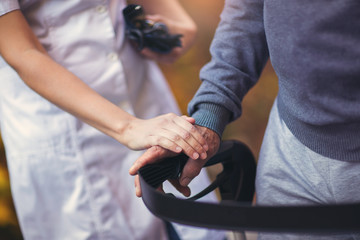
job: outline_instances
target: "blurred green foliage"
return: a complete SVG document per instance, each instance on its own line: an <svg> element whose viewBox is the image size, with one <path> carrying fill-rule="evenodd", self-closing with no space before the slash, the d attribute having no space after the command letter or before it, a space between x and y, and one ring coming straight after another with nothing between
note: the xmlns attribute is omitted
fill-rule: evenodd
<svg viewBox="0 0 360 240"><path fill-rule="evenodd" d="M210 60L209 47L216 28L223 5L224 0L218 1L196 0L198 1L186 0L180 1L198 25L198 35L194 46L189 52L173 65L160 65L163 71L168 80L183 113L187 113L187 105L195 93L201 83L198 76L200 70L203 65ZM277 78L269 62L265 68L259 82L248 94L244 99L243 104L243 114L241 118L228 125L224 133L223 139L235 139L240 140L247 144L257 159L271 106L277 93ZM0 233L1 239L5 240L9 239L14 240L22 238L19 229L11 196L8 172L7 172L4 149L1 141L0 144ZM217 170L209 170L210 176L213 176Z"/></svg>

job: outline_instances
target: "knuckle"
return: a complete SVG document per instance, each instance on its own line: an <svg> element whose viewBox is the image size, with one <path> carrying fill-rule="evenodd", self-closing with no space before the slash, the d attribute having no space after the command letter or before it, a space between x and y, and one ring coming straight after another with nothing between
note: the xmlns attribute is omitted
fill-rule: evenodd
<svg viewBox="0 0 360 240"><path fill-rule="evenodd" d="M171 141L167 140L169 139L164 138L160 138L157 145L161 148L163 147L164 148L169 148L171 145Z"/></svg>
<svg viewBox="0 0 360 240"><path fill-rule="evenodd" d="M161 147L157 145L152 147L153 155L156 157L161 157L164 152L164 148Z"/></svg>
<svg viewBox="0 0 360 240"><path fill-rule="evenodd" d="M184 138L182 139L189 140L191 136L192 135L188 132L185 132L186 133L183 133L182 137Z"/></svg>
<svg viewBox="0 0 360 240"><path fill-rule="evenodd" d="M184 152L188 154L186 155L192 156L195 152L193 148L189 146L184 146L186 147L183 147Z"/></svg>
<svg viewBox="0 0 360 240"><path fill-rule="evenodd" d="M181 139L180 135L176 134L173 136L173 140L176 142L180 141Z"/></svg>
<svg viewBox="0 0 360 240"><path fill-rule="evenodd" d="M189 130L189 131L193 133L196 132L197 132L197 128L193 125L192 124Z"/></svg>
<svg viewBox="0 0 360 240"><path fill-rule="evenodd" d="M160 147L156 145L157 146L153 146L148 150L152 153L150 154L158 154L159 153L161 148Z"/></svg>
<svg viewBox="0 0 360 240"><path fill-rule="evenodd" d="M192 178L196 177L200 172L200 169L193 167L191 167L188 172L188 176Z"/></svg>
<svg viewBox="0 0 360 240"><path fill-rule="evenodd" d="M168 118L162 118L160 122L160 127L164 127L163 126L168 124L170 121Z"/></svg>
<svg viewBox="0 0 360 240"><path fill-rule="evenodd" d="M197 144L194 146L194 147L196 151L200 153L201 152L203 152L203 149L201 145Z"/></svg>

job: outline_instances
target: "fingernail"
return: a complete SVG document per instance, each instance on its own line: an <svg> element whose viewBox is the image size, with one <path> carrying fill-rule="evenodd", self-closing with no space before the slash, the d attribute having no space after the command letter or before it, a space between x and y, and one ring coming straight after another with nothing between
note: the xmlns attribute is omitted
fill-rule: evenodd
<svg viewBox="0 0 360 240"><path fill-rule="evenodd" d="M191 181L191 179L187 177L186 177L182 179L181 180L180 182L182 186L187 186Z"/></svg>
<svg viewBox="0 0 360 240"><path fill-rule="evenodd" d="M199 154L197 153L193 153L193 159L197 159L199 156Z"/></svg>
<svg viewBox="0 0 360 240"><path fill-rule="evenodd" d="M181 152L182 150L182 148L178 146L176 148L176 152Z"/></svg>
<svg viewBox="0 0 360 240"><path fill-rule="evenodd" d="M210 149L209 148L207 144L202 147L206 150L206 151Z"/></svg>
<svg viewBox="0 0 360 240"><path fill-rule="evenodd" d="M207 154L206 153L202 153L201 156L202 159L206 159L207 158Z"/></svg>

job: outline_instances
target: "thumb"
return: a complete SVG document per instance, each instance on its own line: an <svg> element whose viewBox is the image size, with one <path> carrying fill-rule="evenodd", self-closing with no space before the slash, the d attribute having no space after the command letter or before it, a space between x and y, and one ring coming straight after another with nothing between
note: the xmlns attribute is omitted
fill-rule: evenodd
<svg viewBox="0 0 360 240"><path fill-rule="evenodd" d="M154 163L159 161L166 157L173 156L174 154L173 152L169 151L158 146L154 146L150 148L142 155L136 160L129 170L129 174L132 175L136 175L138 170L142 167L148 164Z"/></svg>
<svg viewBox="0 0 360 240"><path fill-rule="evenodd" d="M192 180L194 178L199 174L203 166L206 162L208 160L204 160L198 159L196 160L192 159L188 159L188 160L184 168L180 177L180 184L183 186L187 186Z"/></svg>

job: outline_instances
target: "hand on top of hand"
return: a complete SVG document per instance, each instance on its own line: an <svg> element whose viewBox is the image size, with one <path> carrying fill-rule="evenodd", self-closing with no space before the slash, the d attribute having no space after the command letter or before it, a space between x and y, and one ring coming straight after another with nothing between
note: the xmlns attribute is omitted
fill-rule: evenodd
<svg viewBox="0 0 360 240"><path fill-rule="evenodd" d="M218 151L220 144L220 138L218 134L211 130L205 127L196 126L201 135L205 138L209 147L206 159L188 159L188 160L179 179L171 181L175 188L185 196L190 196L190 189L187 187L191 180L197 176L208 159L212 157ZM177 154L160 147L156 146L149 149L141 156L136 160L132 166L129 171L130 175L136 175L140 168L148 164L158 162L168 157L174 156ZM137 175L135 179L136 196L141 197L141 190L140 186L139 177Z"/></svg>
<svg viewBox="0 0 360 240"><path fill-rule="evenodd" d="M145 120L134 118L130 121L122 134L128 147L135 150L147 149L153 146L158 146L176 153L184 152L188 156L193 159L206 159L207 155L208 146L205 139L194 125L195 120L192 118L184 116L178 116L172 113L162 115L151 119Z"/></svg>

